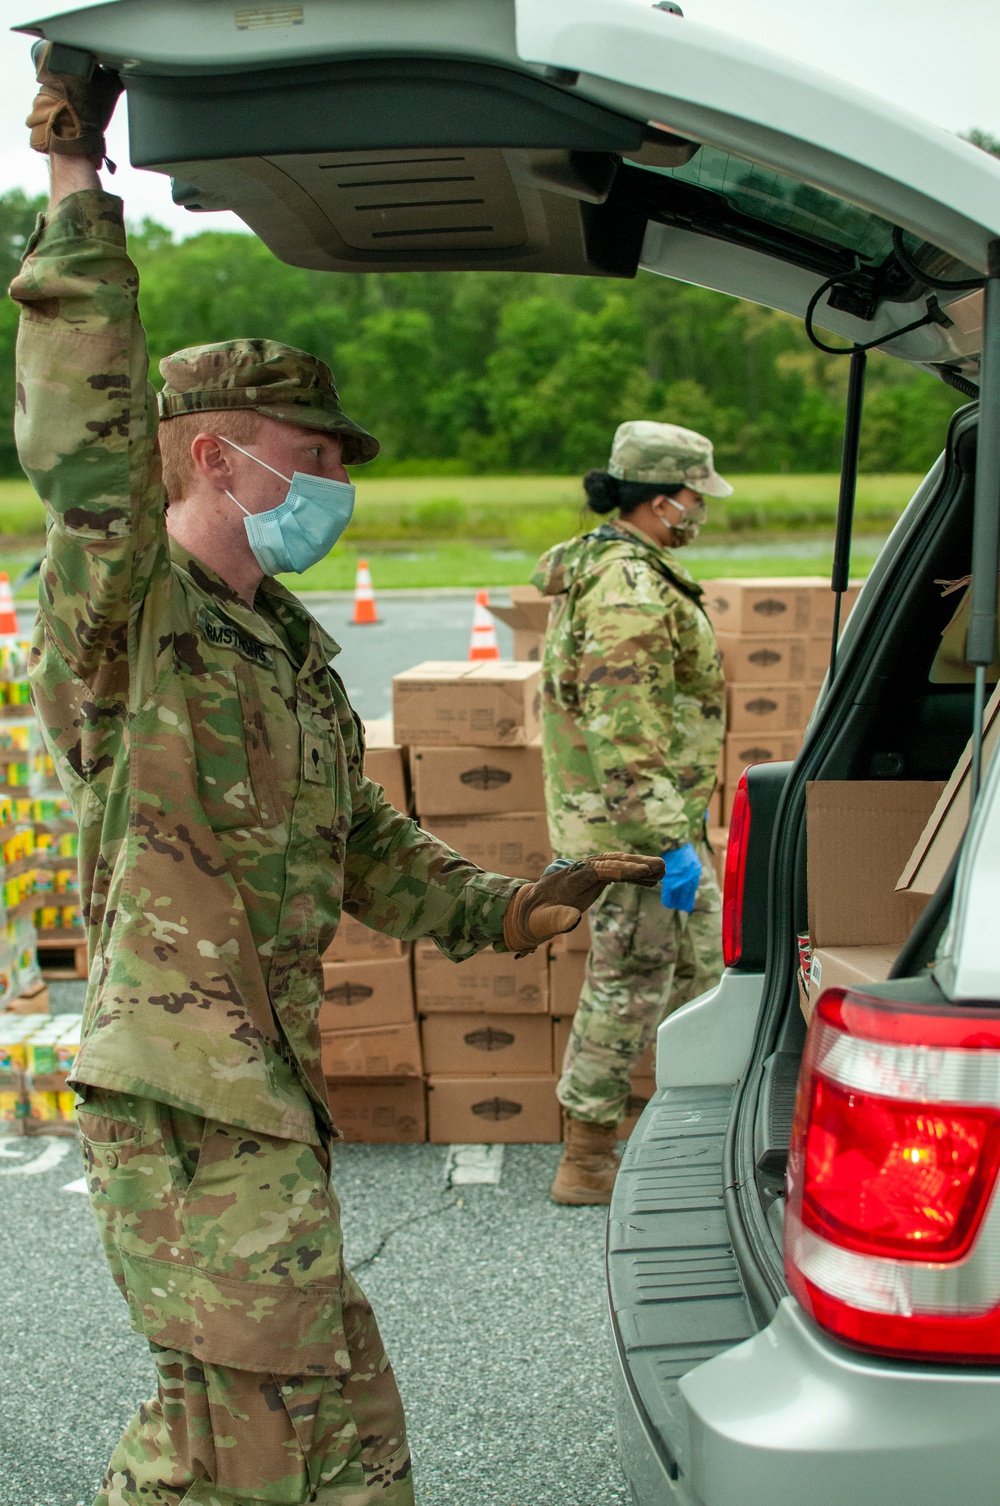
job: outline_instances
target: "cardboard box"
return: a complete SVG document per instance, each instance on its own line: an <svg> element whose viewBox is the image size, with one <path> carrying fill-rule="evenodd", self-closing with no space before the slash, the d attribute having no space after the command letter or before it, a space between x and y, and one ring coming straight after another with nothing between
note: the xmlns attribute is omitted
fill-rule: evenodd
<svg viewBox="0 0 1000 1506"><path fill-rule="evenodd" d="M726 727L729 735L750 733L756 736L770 736L776 733L804 731L816 700L816 693L812 686L798 685L730 685L726 687L727 709Z"/></svg>
<svg viewBox="0 0 1000 1506"><path fill-rule="evenodd" d="M518 813L506 812L488 816L457 816L435 815L421 819L421 825L450 846L458 853L487 871L512 877L537 879L552 860L546 816L543 811Z"/></svg>
<svg viewBox="0 0 1000 1506"><path fill-rule="evenodd" d="M386 798L395 808L406 813L409 809L409 803L402 747L394 741L392 722L388 720L373 720L364 724L366 747L364 763L364 773L369 779L383 786Z"/></svg>
<svg viewBox="0 0 1000 1506"><path fill-rule="evenodd" d="M722 825L723 796L721 783L709 800L706 812L706 823L709 829L718 827Z"/></svg>
<svg viewBox="0 0 1000 1506"><path fill-rule="evenodd" d="M345 1141L351 1143L421 1143L427 1139L427 1126L425 1086L422 1078L412 1077L389 1079L370 1078L352 1079L328 1079L327 1085L331 1114Z"/></svg>
<svg viewBox="0 0 1000 1506"><path fill-rule="evenodd" d="M430 1142L439 1144L508 1143L557 1143L561 1137L560 1107L555 1096L556 1077L550 1076L431 1077L428 1082L428 1117Z"/></svg>
<svg viewBox="0 0 1000 1506"><path fill-rule="evenodd" d="M573 1015L552 1019L552 1047L553 1069L557 1076L561 1075L563 1061L571 1033L573 1021Z"/></svg>
<svg viewBox="0 0 1000 1506"><path fill-rule="evenodd" d="M512 586L509 591L510 607L490 606L490 611L497 619L513 629L515 633L522 632L544 637L547 628L551 603L555 598L543 595L534 585Z"/></svg>
<svg viewBox="0 0 1000 1506"><path fill-rule="evenodd" d="M897 890L913 895L916 904L922 907L937 888L963 838L969 816L971 762L971 739L943 790L898 879ZM991 695L984 712L983 761L984 775L994 752L1000 727L1000 684Z"/></svg>
<svg viewBox="0 0 1000 1506"><path fill-rule="evenodd" d="M409 957L360 961L356 960L323 964L324 996L319 1015L319 1031L354 1030L363 1027L404 1024L415 1018L411 965Z"/></svg>
<svg viewBox="0 0 1000 1506"><path fill-rule="evenodd" d="M409 944L375 931L347 914L342 914L334 940L323 956L324 963L397 958L408 956Z"/></svg>
<svg viewBox="0 0 1000 1506"><path fill-rule="evenodd" d="M793 759L797 756L802 742L802 733L781 733L774 735L757 737L747 733L728 734L725 743L726 775L725 784L727 789L732 788L734 792L742 774L749 765Z"/></svg>
<svg viewBox="0 0 1000 1506"><path fill-rule="evenodd" d="M705 609L717 632L768 637L832 632L835 599L828 577L749 577L738 579L702 580ZM842 599L841 620L844 623L860 589L860 582L849 586Z"/></svg>
<svg viewBox="0 0 1000 1506"><path fill-rule="evenodd" d="M717 879L721 888L724 883L726 851L728 843L729 828L727 826L715 827L710 826L707 833L709 845L712 851Z"/></svg>
<svg viewBox="0 0 1000 1506"><path fill-rule="evenodd" d="M433 942L423 939L415 944L414 968L417 1008L421 1014L482 1012L493 1014L546 1014L548 1007L548 965L547 948L543 947L524 957L486 950L463 962L455 963L444 956Z"/></svg>
<svg viewBox="0 0 1000 1506"><path fill-rule="evenodd" d="M509 661L428 661L393 677L394 729L399 742L408 745L526 746L539 738L539 665Z"/></svg>
<svg viewBox="0 0 1000 1506"><path fill-rule="evenodd" d="M541 745L535 744L528 747L484 750L478 747L413 747L410 751L410 766L415 808L420 817L436 815L477 815L545 810Z"/></svg>
<svg viewBox="0 0 1000 1506"><path fill-rule="evenodd" d="M590 949L591 937L588 913L584 913L579 924L571 931L557 935L550 943L550 952L572 952L587 953Z"/></svg>
<svg viewBox="0 0 1000 1506"><path fill-rule="evenodd" d="M576 1011L586 971L587 953L580 951L557 951L553 949L550 954L549 969L549 1011L554 1017L571 1017Z"/></svg>
<svg viewBox="0 0 1000 1506"><path fill-rule="evenodd" d="M810 972L807 1018L811 1014L821 993L828 988L836 987L847 988L886 980L900 949L899 942L880 946L820 948L813 950Z"/></svg>
<svg viewBox="0 0 1000 1506"><path fill-rule="evenodd" d="M328 1078L353 1078L372 1077L381 1078L422 1076L422 1061L418 1026L415 1021L411 1023L344 1030L321 1032L321 1057L324 1076Z"/></svg>
<svg viewBox="0 0 1000 1506"><path fill-rule="evenodd" d="M523 1015L466 1013L454 1014L430 1014L422 1020L421 1029L425 1069L429 1075L465 1076L492 1075L551 1075L553 1070L551 1024L548 1016L536 1014Z"/></svg>
<svg viewBox="0 0 1000 1506"><path fill-rule="evenodd" d="M737 684L770 686L776 684L797 683L819 686L829 665L830 640L823 636L765 637L739 636L719 633L717 637L726 680Z"/></svg>
<svg viewBox="0 0 1000 1506"><path fill-rule="evenodd" d="M534 633L524 629L515 629L513 635L513 652L515 661L539 663L543 657L545 638L544 634Z"/></svg>
<svg viewBox="0 0 1000 1506"><path fill-rule="evenodd" d="M809 927L813 948L884 946L904 941L910 929L909 907L895 887L900 873L944 786L941 781L822 781L807 785L807 878L809 897Z"/></svg>

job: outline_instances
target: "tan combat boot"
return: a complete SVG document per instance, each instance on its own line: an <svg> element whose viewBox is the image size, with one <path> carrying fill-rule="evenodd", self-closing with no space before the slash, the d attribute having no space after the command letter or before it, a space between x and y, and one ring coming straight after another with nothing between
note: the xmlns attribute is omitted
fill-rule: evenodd
<svg viewBox="0 0 1000 1506"><path fill-rule="evenodd" d="M565 1120L565 1139L564 1152L551 1191L552 1200L565 1205L609 1204L618 1167L617 1146L617 1124L584 1121L567 1114Z"/></svg>

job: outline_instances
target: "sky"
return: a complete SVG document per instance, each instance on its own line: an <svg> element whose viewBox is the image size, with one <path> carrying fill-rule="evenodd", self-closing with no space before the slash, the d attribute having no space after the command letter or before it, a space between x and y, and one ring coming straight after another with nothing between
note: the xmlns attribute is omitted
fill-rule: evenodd
<svg viewBox="0 0 1000 1506"><path fill-rule="evenodd" d="M993 0L812 0L680 0L687 18L714 26L841 77L955 132L976 126L1000 137L1000 88L996 66L1000 48L1000 4ZM28 148L23 122L34 92L28 38L5 36L0 51L0 193L16 187L38 194L47 186L45 162ZM240 220L229 214L195 215L173 206L166 177L129 168L124 108L120 108L109 133L109 154L120 168L108 185L125 198L128 217L135 222L148 216L184 236L209 228L245 229ZM0 0L0 33L16 23L82 7L78 0Z"/></svg>

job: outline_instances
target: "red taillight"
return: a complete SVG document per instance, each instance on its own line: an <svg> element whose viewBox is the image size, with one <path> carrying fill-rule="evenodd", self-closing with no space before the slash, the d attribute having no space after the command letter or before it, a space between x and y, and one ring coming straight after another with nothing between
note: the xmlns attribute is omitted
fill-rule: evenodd
<svg viewBox="0 0 1000 1506"><path fill-rule="evenodd" d="M730 967L738 963L742 953L742 926L745 874L750 831L750 805L747 786L747 777L745 771L738 783L730 824L724 874L722 926L723 955L725 966Z"/></svg>
<svg viewBox="0 0 1000 1506"><path fill-rule="evenodd" d="M1000 1010L900 1005L833 988L821 997L811 1024L801 1071L789 1160L785 1240L786 1273L792 1291L820 1325L848 1343L898 1356L990 1362L1000 1361L1000 1200L995 1195L1000 1159Z"/></svg>

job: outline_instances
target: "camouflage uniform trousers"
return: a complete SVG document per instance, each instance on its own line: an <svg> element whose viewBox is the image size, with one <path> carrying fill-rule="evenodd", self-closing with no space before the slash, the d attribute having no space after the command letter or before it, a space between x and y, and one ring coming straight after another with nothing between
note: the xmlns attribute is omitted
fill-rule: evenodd
<svg viewBox="0 0 1000 1506"><path fill-rule="evenodd" d="M691 915L663 907L659 887L651 891L624 884L610 885L589 911L592 938L585 979L557 1087L558 1100L575 1117L594 1122L621 1122L625 1115L632 1071L664 1019L683 1004L716 985L722 973L721 898L711 854L705 843L694 844L704 870Z"/></svg>
<svg viewBox="0 0 1000 1506"><path fill-rule="evenodd" d="M134 1327L148 1337L158 1373L158 1396L139 1408L114 1451L94 1506L237 1506L259 1502L274 1506L412 1506L414 1495L402 1405L370 1305L343 1263L339 1205L330 1186L324 1149L242 1130L136 1096L88 1088L79 1118L91 1202L113 1274L128 1300Z"/></svg>

